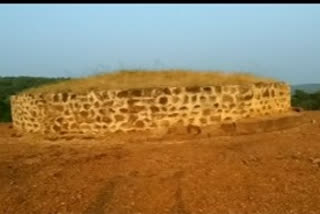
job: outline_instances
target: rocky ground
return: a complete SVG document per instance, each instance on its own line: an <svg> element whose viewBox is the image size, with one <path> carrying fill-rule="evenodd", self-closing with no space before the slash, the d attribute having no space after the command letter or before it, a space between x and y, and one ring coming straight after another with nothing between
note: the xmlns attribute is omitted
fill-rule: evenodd
<svg viewBox="0 0 320 214"><path fill-rule="evenodd" d="M307 112L309 123L286 130L241 136L197 137L182 140L168 139L151 140L141 135L140 139L125 139L121 137L113 137L97 140L93 139L45 140L35 136L24 136L16 135L8 123L0 125L0 213L9 214L13 213L22 214L34 213L45 214L71 213L145 214L189 214L193 213L216 214L273 214L278 213L315 214L320 213L320 112Z"/></svg>

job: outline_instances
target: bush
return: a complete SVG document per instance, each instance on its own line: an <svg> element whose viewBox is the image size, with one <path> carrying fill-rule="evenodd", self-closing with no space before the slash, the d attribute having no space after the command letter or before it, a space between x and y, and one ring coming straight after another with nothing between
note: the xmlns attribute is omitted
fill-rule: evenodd
<svg viewBox="0 0 320 214"><path fill-rule="evenodd" d="M0 100L0 121L3 122L11 122L11 110L9 102L7 102L4 100Z"/></svg>
<svg viewBox="0 0 320 214"><path fill-rule="evenodd" d="M11 122L11 113L10 100L10 96L22 91L28 88L33 88L42 85L68 79L69 78L52 78L30 77L0 77L0 122Z"/></svg>
<svg viewBox="0 0 320 214"><path fill-rule="evenodd" d="M306 110L320 110L320 91L313 93L307 93L301 90L296 90L293 96L292 95L292 100L291 105L295 107L301 107Z"/></svg>

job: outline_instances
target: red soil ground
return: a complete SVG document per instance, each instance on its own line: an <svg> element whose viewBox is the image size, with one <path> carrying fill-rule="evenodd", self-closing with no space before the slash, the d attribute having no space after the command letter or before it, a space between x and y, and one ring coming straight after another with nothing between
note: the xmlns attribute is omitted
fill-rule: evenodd
<svg viewBox="0 0 320 214"><path fill-rule="evenodd" d="M309 122L303 125L285 130L241 136L197 137L182 140L168 139L157 140L139 139L127 139L120 137L112 137L98 140L92 139L79 139L50 141L34 136L16 136L9 124L0 124L0 213L9 214L14 213L21 214L36 213L47 214L77 213L139 214L191 214L195 213L214 214L270 214L279 213L316 214L320 212L320 112L307 112L306 116Z"/></svg>

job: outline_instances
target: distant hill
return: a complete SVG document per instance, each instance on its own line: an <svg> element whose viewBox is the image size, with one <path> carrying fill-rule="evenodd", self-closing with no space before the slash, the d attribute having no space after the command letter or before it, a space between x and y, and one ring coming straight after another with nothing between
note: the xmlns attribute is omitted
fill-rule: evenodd
<svg viewBox="0 0 320 214"><path fill-rule="evenodd" d="M302 90L308 93L314 93L318 91L320 91L320 84L300 84L296 85L293 85L291 86L292 94L294 94L295 90Z"/></svg>

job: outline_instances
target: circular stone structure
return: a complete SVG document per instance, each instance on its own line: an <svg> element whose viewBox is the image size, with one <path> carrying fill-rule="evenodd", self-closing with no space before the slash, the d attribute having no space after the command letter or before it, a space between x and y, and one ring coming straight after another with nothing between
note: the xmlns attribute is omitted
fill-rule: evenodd
<svg viewBox="0 0 320 214"><path fill-rule="evenodd" d="M289 85L283 82L258 82L254 83L235 85L217 85L197 87L163 87L124 89L120 90L115 89L95 91L89 91L85 93L68 92L54 93L24 93L11 97L12 118L14 128L21 131L48 134L88 134L101 135L118 131L141 131L150 130L157 131L176 126L194 126L201 127L230 122L235 122L247 118L257 118L268 115L280 115L291 111L291 98Z"/></svg>

